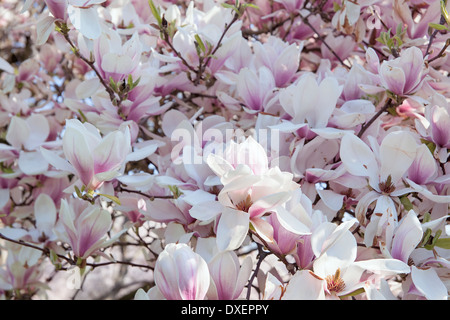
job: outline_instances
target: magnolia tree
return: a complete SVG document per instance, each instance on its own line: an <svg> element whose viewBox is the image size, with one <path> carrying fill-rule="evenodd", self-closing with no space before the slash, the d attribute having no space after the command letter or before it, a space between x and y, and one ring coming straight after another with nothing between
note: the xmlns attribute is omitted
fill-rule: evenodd
<svg viewBox="0 0 450 320"><path fill-rule="evenodd" d="M448 299L450 264L450 228L448 224L450 197L450 61L447 54L450 50L450 0L283 0L263 1L25 0L2 0L0 8L0 209L0 299L222 299Z"/></svg>

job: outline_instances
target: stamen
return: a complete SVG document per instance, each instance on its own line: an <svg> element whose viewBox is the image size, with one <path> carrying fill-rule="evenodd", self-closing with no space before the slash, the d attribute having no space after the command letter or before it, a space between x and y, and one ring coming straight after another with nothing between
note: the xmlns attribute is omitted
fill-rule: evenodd
<svg viewBox="0 0 450 320"><path fill-rule="evenodd" d="M327 288L330 292L334 292L337 293L343 291L345 288L345 283L341 277L341 275L340 268L338 268L335 273L334 275L330 275L326 277L327 284Z"/></svg>
<svg viewBox="0 0 450 320"><path fill-rule="evenodd" d="M250 195L247 195L246 199L244 200L243 200L237 204L236 205L236 209L240 210L241 211L248 212L249 209L253 203Z"/></svg>

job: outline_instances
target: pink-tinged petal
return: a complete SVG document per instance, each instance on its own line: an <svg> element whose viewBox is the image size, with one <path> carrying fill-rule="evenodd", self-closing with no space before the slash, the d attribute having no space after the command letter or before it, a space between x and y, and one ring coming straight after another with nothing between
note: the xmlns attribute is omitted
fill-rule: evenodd
<svg viewBox="0 0 450 320"><path fill-rule="evenodd" d="M158 222L162 222L167 223L171 221L178 221L183 224L188 224L192 221L188 221L181 211L170 201L163 199L154 199L154 201L147 202L147 210L143 214L153 220Z"/></svg>
<svg viewBox="0 0 450 320"><path fill-rule="evenodd" d="M46 3L49 10L53 16L57 19L59 19L65 21L67 18L67 12L68 1L66 0L45 0L45 4Z"/></svg>
<svg viewBox="0 0 450 320"><path fill-rule="evenodd" d="M184 300L203 300L208 290L210 282L210 275L207 263L203 259L201 256L187 249L185 250L178 250L173 254L175 265L176 263L179 275L178 280L178 285L181 297Z"/></svg>
<svg viewBox="0 0 450 320"><path fill-rule="evenodd" d="M300 53L301 49L295 44L291 44L283 50L276 60L273 68L275 81L277 87L281 87L288 83L292 78L297 71L299 66L300 60Z"/></svg>
<svg viewBox="0 0 450 320"><path fill-rule="evenodd" d="M405 73L405 85L404 89L406 94L410 94L417 90L419 85L422 81L425 75L423 55L422 51L417 47L414 46L407 49L402 52L401 57L401 66Z"/></svg>
<svg viewBox="0 0 450 320"><path fill-rule="evenodd" d="M244 102L247 107L253 110L262 110L262 99L259 84L259 80L257 74L253 71L247 68L243 68L239 74L237 85L237 91L238 95L242 98Z"/></svg>
<svg viewBox="0 0 450 320"><path fill-rule="evenodd" d="M431 130L433 142L440 146L444 148L450 148L450 116L448 111L445 107L434 106L433 108L432 115Z"/></svg>
<svg viewBox="0 0 450 320"><path fill-rule="evenodd" d="M185 244L181 244L169 243L159 255L155 266L154 275L156 285L164 297L169 300L200 300L204 299L210 284L210 275L207 264L200 255L192 251L192 249Z"/></svg>
<svg viewBox="0 0 450 320"><path fill-rule="evenodd" d="M92 179L94 175L94 162L93 155L90 149L85 137L79 132L75 130L71 130L69 127L64 134L63 139L63 147L65 156L69 161L76 171L78 176L84 185L88 186Z"/></svg>
<svg viewBox="0 0 450 320"><path fill-rule="evenodd" d="M423 145L418 146L416 156L413 162L408 170L408 178L418 184L422 185L427 183L436 176L437 172L437 164L432 154L427 146L422 144Z"/></svg>
<svg viewBox="0 0 450 320"><path fill-rule="evenodd" d="M248 213L241 211L225 207L223 211L220 218L217 229L217 245L220 251L234 250L240 247L244 240L247 234L249 227L249 222L250 222Z"/></svg>
<svg viewBox="0 0 450 320"><path fill-rule="evenodd" d="M234 251L226 251L220 253L213 258L208 264L209 270L212 278L216 287L217 293L217 298L220 300L234 300L234 293L239 272L240 267L238 259Z"/></svg>
<svg viewBox="0 0 450 320"><path fill-rule="evenodd" d="M114 131L105 136L101 142L94 150L94 170L96 174L102 172L111 171L119 169L125 160L126 156L128 155L131 150L130 143L125 134L119 131Z"/></svg>
<svg viewBox="0 0 450 320"><path fill-rule="evenodd" d="M277 207L274 211L278 221L280 225L287 231L297 235L307 235L311 234L310 228L301 221L298 217L308 215L305 210L301 204L295 206L296 216L287 210L282 206Z"/></svg>
<svg viewBox="0 0 450 320"><path fill-rule="evenodd" d="M276 214L272 214L265 220L272 226L273 232L273 245L269 243L269 247L271 247L272 251L277 252L284 255L289 254L296 248L297 242L300 238L299 235L291 232L282 227L278 219Z"/></svg>
<svg viewBox="0 0 450 320"><path fill-rule="evenodd" d="M439 277L435 270L432 268L424 269L420 269L412 265L411 271L411 275L415 288L429 300L448 300L448 295L447 288Z"/></svg>
<svg viewBox="0 0 450 320"><path fill-rule="evenodd" d="M154 280L156 285L164 297L169 300L182 300L178 287L178 274L177 267L173 259L168 251L164 250L159 256L154 270Z"/></svg>
<svg viewBox="0 0 450 320"><path fill-rule="evenodd" d="M413 162L416 154L417 145L412 135L404 131L390 132L383 140L380 147L380 161L381 165L380 170L380 182L385 182L390 174L392 182L393 184L400 180Z"/></svg>
<svg viewBox="0 0 450 320"><path fill-rule="evenodd" d="M389 90L395 94L400 95L405 94L404 90L405 88L405 84L406 80L405 73L401 68L397 67L390 63L390 61L386 61L381 64L380 70L380 74L382 77L383 85Z"/></svg>
<svg viewBox="0 0 450 320"><path fill-rule="evenodd" d="M411 210L401 221L399 226L396 230L392 244L391 255L393 258L398 259L406 263L408 262L409 257L411 253L421 241L423 234L422 228L420 222L417 217L414 211Z"/></svg>
<svg viewBox="0 0 450 320"><path fill-rule="evenodd" d="M353 175L370 177L376 175L378 171L378 165L376 160L374 154L367 144L366 144L359 138L352 134L348 134L343 137L341 141L340 152L340 156L343 163L348 172Z"/></svg>
<svg viewBox="0 0 450 320"><path fill-rule="evenodd" d="M87 207L81 214L81 215L77 220L76 226L78 230L78 253L79 257L85 258L91 254L94 251L100 248L100 244L104 242L104 238L109 230L112 222L111 215L108 211L100 208L93 208Z"/></svg>
<svg viewBox="0 0 450 320"><path fill-rule="evenodd" d="M265 214L267 212L286 202L291 196L291 192L281 192L262 197L255 201L251 206L248 211L251 219L258 218Z"/></svg>
<svg viewBox="0 0 450 320"><path fill-rule="evenodd" d="M38 21L36 25L36 32L37 36L36 41L36 45L40 46L47 42L48 39L52 31L54 31L54 26L55 18L50 16L42 16Z"/></svg>
<svg viewBox="0 0 450 320"><path fill-rule="evenodd" d="M305 236L301 236L297 244L297 249L294 255L296 262L300 269L304 269L309 268L309 267L315 256L311 246L311 235L303 235Z"/></svg>
<svg viewBox="0 0 450 320"><path fill-rule="evenodd" d="M321 300L325 299L325 293L324 291L325 281L317 276L312 274L312 272L308 270L300 270L291 278L286 288L286 290L282 298L284 300Z"/></svg>

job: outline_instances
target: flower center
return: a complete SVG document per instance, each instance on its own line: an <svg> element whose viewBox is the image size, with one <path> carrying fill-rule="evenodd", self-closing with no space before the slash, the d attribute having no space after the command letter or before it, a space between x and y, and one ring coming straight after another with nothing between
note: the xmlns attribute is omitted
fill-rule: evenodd
<svg viewBox="0 0 450 320"><path fill-rule="evenodd" d="M391 175L389 175L385 182L380 182L379 185L380 191L384 194L388 194L392 193L395 189L394 183L393 185L391 178Z"/></svg>
<svg viewBox="0 0 450 320"><path fill-rule="evenodd" d="M327 287L328 291L337 293L343 291L345 287L345 283L341 277L341 275L340 268L338 268L335 273L334 275L330 275L326 277Z"/></svg>
<svg viewBox="0 0 450 320"><path fill-rule="evenodd" d="M248 212L249 209L253 203L250 195L247 195L246 199L241 201L237 204L235 204L236 209L241 211Z"/></svg>

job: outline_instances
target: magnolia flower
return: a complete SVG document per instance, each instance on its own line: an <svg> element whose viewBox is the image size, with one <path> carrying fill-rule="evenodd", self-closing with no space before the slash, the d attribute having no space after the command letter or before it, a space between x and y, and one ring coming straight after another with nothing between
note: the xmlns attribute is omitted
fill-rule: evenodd
<svg viewBox="0 0 450 320"><path fill-rule="evenodd" d="M280 124L271 126L272 129L277 129L283 132L293 132L298 131L303 128L305 137L311 138L310 129L313 133L312 134L331 131L336 129L327 128L328 121L336 107L338 99L342 92L343 88L334 77L327 77L320 81L311 73L306 73L299 78L295 83L281 90L279 94L279 100L281 105L285 111L291 118L290 120L281 120Z"/></svg>
<svg viewBox="0 0 450 320"><path fill-rule="evenodd" d="M269 168L266 152L262 146L251 137L238 144L232 141L227 147L223 157L212 153L208 156L207 161L212 170L220 177L223 187L218 196L218 200L224 207L217 228L217 239L219 249L224 251L238 248L242 243L248 231L250 221L256 230L268 228L268 223L260 219L265 213L273 210L291 197L291 192L299 187L292 179L292 174L282 171L277 167Z"/></svg>
<svg viewBox="0 0 450 320"><path fill-rule="evenodd" d="M116 130L102 137L96 127L89 123L82 123L78 120L72 119L66 121L66 130L63 137L63 148L64 154L69 163L55 154L51 151L41 148L41 151L45 159L57 169L73 173L79 178L88 191L97 189L106 181L108 181L120 175L120 171L125 162L140 160L150 155L156 150L154 145L149 145L131 153L130 136L128 126L121 130Z"/></svg>
<svg viewBox="0 0 450 320"><path fill-rule="evenodd" d="M40 147L46 145L46 141L50 133L50 126L46 117L40 114L32 114L26 119L16 116L12 117L6 135L6 140L10 146L2 145L2 155L3 161L7 160L9 157L14 158L18 155L18 163L19 170L28 175L34 175L41 174L47 171L48 167L48 163L44 158L39 150Z"/></svg>
<svg viewBox="0 0 450 320"><path fill-rule="evenodd" d="M435 144L436 148L434 153L441 163L446 163L449 154L447 149L450 149L450 116L449 107L444 99L441 105L434 105L426 108L425 117L421 117L416 120L416 128L423 137Z"/></svg>
<svg viewBox="0 0 450 320"><path fill-rule="evenodd" d="M164 297L169 300L204 300L210 284L210 273L207 264L203 258L192 250L188 245L181 243L177 244L169 243L159 255L155 265L154 274L155 284Z"/></svg>
<svg viewBox="0 0 450 320"><path fill-rule="evenodd" d="M268 40L263 44L257 41L254 45L255 55L255 64L259 66L266 66L272 72L276 87L282 87L290 82L296 73L300 64L300 53L303 47L303 43L299 46L295 44L289 44L274 36L270 36Z"/></svg>
<svg viewBox="0 0 450 320"><path fill-rule="evenodd" d="M119 34L115 31L112 30L107 33L103 33L99 38L94 41L94 50L95 62L103 79L109 82L111 78L117 83L118 83L126 78L134 72L140 62L142 47L138 34L134 33L129 40L122 44L122 40Z"/></svg>
<svg viewBox="0 0 450 320"><path fill-rule="evenodd" d="M43 271L39 262L42 255L42 252L33 248L7 243L4 247L7 254L5 264L0 266L0 292L3 290L30 290L30 292L40 287L45 289L45 284L39 280L43 275Z"/></svg>
<svg viewBox="0 0 450 320"><path fill-rule="evenodd" d="M110 230L112 222L111 215L108 211L99 207L91 205L86 202L81 202L80 200L70 201L63 199L61 203L60 211L59 211L61 222L65 232L58 232L61 239L70 245L75 256L80 259L85 259L94 254L100 249L107 246L115 241L126 229L118 233L108 241L107 238L107 232Z"/></svg>
<svg viewBox="0 0 450 320"><path fill-rule="evenodd" d="M349 173L355 176L367 177L369 186L372 190L367 193L360 199L356 208L356 217L362 224L366 218L365 214L369 205L376 200L377 204L366 229L365 236L365 241L366 245L371 246L375 235L381 235L382 231L387 232L384 240L388 243L391 241L393 229L397 223L397 211L393 198L403 195L413 190L404 186L402 179L415 159L417 149L417 145L414 138L410 133L402 131L394 131L385 136L380 146L372 144L373 151L360 139L353 134L348 134L343 137L341 142L340 155L342 162Z"/></svg>
<svg viewBox="0 0 450 320"><path fill-rule="evenodd" d="M411 47L401 52L399 57L395 59L387 61L383 61L379 69L379 74L381 78L382 86L397 95L402 96L412 94L420 89L424 81L428 71L425 67L423 55L422 51L416 47Z"/></svg>
<svg viewBox="0 0 450 320"><path fill-rule="evenodd" d="M328 298L333 299L349 294L365 286L362 276L365 271L386 276L409 273L410 269L408 265L400 260L394 259L375 259L356 261L357 255L357 246L355 238L349 230L355 222L347 221L338 226L328 222L324 223L317 228L312 235L311 241L313 250L317 258L314 260L313 267L314 274L324 280L324 290Z"/></svg>
<svg viewBox="0 0 450 320"><path fill-rule="evenodd" d="M276 86L274 77L271 70L265 66L261 66L256 70L246 67L241 69L237 77L237 94L242 100L245 106L245 111L252 113L256 111L264 111L268 105L270 100L273 96L273 92Z"/></svg>

